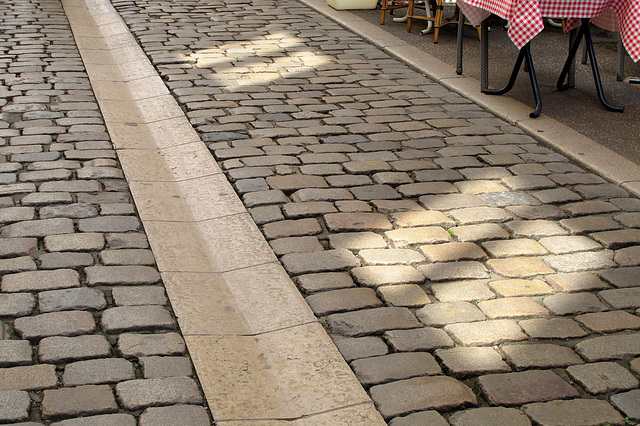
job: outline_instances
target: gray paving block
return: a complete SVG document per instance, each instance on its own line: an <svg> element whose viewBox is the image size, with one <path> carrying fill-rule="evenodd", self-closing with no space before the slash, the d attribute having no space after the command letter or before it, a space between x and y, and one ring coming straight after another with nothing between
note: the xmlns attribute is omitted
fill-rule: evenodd
<svg viewBox="0 0 640 426"><path fill-rule="evenodd" d="M193 379L179 377L177 378L139 379L121 382L116 385L116 394L121 405L128 410L137 410L160 405L189 404L203 404L203 399L201 392L196 383Z"/></svg>
<svg viewBox="0 0 640 426"><path fill-rule="evenodd" d="M133 380L135 377L134 367L131 362L120 358L104 358L102 359L97 359L73 362L66 365L62 377L63 385L68 387L84 385L95 385L100 384L115 383L127 380Z"/></svg>
<svg viewBox="0 0 640 426"><path fill-rule="evenodd" d="M140 417L139 426L152 426L160 424L168 426L180 426L184 425L203 426L211 424L208 412L205 407L193 405L175 405L166 407L151 407L144 410Z"/></svg>
<svg viewBox="0 0 640 426"><path fill-rule="evenodd" d="M22 421L27 421L29 418L29 410L31 406L31 400L29 395L26 391L8 390L2 390L0 393L0 421L10 423Z"/></svg>
<svg viewBox="0 0 640 426"><path fill-rule="evenodd" d="M88 415L115 413L118 411L118 406L114 397L112 389L107 385L99 385L97 386L80 386L73 388L67 388L46 390L43 395L42 406L42 414L45 419L49 419L63 417L78 417Z"/></svg>

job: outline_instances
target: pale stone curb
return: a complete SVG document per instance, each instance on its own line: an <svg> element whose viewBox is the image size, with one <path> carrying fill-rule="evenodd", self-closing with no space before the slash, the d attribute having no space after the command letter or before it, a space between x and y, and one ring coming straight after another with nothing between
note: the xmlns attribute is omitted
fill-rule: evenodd
<svg viewBox="0 0 640 426"><path fill-rule="evenodd" d="M118 155L195 367L214 420L227 422L246 421L298 420L303 423L317 417L332 424L345 424L353 419L362 419L363 424L385 424L368 396L286 273L222 172L116 11L108 0L63 0L63 4L107 127Z"/></svg>
<svg viewBox="0 0 640 426"><path fill-rule="evenodd" d="M506 96L489 96L481 93L479 81L464 75L457 75L453 67L385 31L381 26L373 24L345 10L336 10L326 4L326 0L299 0L305 4L351 30L423 74L447 87L521 129L528 134L545 143L585 167L622 186L636 196L640 196L640 166L603 146L565 125L544 115L534 119L529 118L531 107Z"/></svg>

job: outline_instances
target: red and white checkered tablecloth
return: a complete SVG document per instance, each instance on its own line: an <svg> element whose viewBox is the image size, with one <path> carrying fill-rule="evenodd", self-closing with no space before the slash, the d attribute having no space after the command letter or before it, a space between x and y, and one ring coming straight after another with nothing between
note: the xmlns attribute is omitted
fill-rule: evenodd
<svg viewBox="0 0 640 426"><path fill-rule="evenodd" d="M478 25L492 13L510 21L508 35L517 47L521 48L540 32L544 27L543 17L569 18L567 22L567 31L580 25L580 18L591 18L593 23L604 29L620 32L623 44L633 60L637 62L640 58L640 0L458 0L457 4L470 22Z"/></svg>

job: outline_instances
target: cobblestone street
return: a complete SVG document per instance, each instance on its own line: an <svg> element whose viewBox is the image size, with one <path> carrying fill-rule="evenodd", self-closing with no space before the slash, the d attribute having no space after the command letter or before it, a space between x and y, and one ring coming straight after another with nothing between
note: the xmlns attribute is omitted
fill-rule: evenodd
<svg viewBox="0 0 640 426"><path fill-rule="evenodd" d="M150 216L158 212L175 216L173 222L208 212L172 213L172 206L131 196L130 188L143 186L121 164L132 160L122 154L104 120L114 115L100 103L74 40L82 28L71 28L59 0L0 1L0 422L71 425L279 425L510 425L620 425L640 423L640 201L628 186L614 183L537 140L524 131L409 66L306 5L295 0L213 1L113 0L112 4L234 189L274 254L261 264L282 266L380 413L326 420L334 408L284 418L261 409L242 411L232 419L225 407L250 396L224 388L224 380L201 372L200 367L216 357L214 348L200 353L190 339L207 334L208 322L195 332L188 315L219 318L235 309L222 300L188 311L200 294L185 302L171 284L174 269L157 267L169 257L153 244L150 232L171 233ZM271 286L265 276L245 274L257 294L241 288L251 315L270 317L268 303L260 299L260 285ZM249 383L254 365L248 362L237 373L238 383ZM195 286L205 301L210 288L198 277ZM177 235L174 245L189 244L189 235ZM367 406L356 397L343 407ZM198 200L200 188L184 190ZM293 328L284 322L268 332ZM137 132L127 116L120 122ZM283 369L282 376L306 374ZM219 272L247 270L240 265ZM244 337L267 334L241 331Z"/></svg>

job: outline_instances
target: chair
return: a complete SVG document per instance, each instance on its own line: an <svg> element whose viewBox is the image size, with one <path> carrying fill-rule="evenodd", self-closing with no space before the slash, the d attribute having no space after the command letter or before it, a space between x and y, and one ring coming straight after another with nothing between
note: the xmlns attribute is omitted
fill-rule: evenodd
<svg viewBox="0 0 640 426"><path fill-rule="evenodd" d="M428 4L426 4L426 12L425 16L415 14L415 6L416 0L409 0L407 16L407 32L411 32L412 24L412 19L424 20L428 21L429 25L427 30L423 31L423 34L429 32L433 25L434 37L434 43L438 43L439 33L439 29L446 24L459 22L457 18L459 15L456 10L452 18L445 19L443 12L445 4L455 5L455 0L430 0L434 13L430 9ZM480 29L478 26L478 35L480 39Z"/></svg>
<svg viewBox="0 0 640 426"><path fill-rule="evenodd" d="M387 10L388 10L390 15L393 14L393 10L403 8L409 8L409 1L405 0L382 0L381 11L381 18L380 23L381 25L385 23L385 19Z"/></svg>

